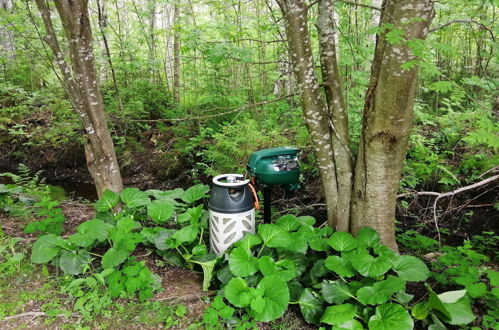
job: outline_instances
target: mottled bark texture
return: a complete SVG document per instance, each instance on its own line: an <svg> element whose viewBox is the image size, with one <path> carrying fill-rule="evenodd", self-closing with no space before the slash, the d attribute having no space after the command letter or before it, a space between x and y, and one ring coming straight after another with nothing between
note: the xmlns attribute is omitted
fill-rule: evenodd
<svg viewBox="0 0 499 330"><path fill-rule="evenodd" d="M303 113L314 147L324 189L329 224L339 230L356 232L365 225L379 231L383 243L397 250L394 231L396 193L409 140L418 70L417 65L404 69L401 65L417 58L412 53L410 45L424 39L433 16L433 0L385 0L382 7L380 23L382 33L378 37L365 104L359 154L356 161L354 185L352 191L352 155L349 147L348 120L337 63L335 41L333 0L319 0L319 18L317 23L320 45L321 66L326 104L323 100L315 72L307 26L307 5L301 0L279 0L278 3L285 18L288 41L295 73L301 93ZM386 34L396 29L403 38L387 40Z"/></svg>
<svg viewBox="0 0 499 330"><path fill-rule="evenodd" d="M180 101L180 44L180 40L181 36L179 26L180 10L178 2L174 3L173 24L174 33L173 56L173 94L174 102L179 103Z"/></svg>
<svg viewBox="0 0 499 330"><path fill-rule="evenodd" d="M355 172L355 180L352 199L352 229L354 233L363 226L369 226L379 231L383 243L397 250L395 239L395 200L409 139L412 124L414 100L418 73L417 67L403 69L403 63L416 59L409 44L425 39L428 28L434 15L434 0L386 0L383 4L380 23L381 28L393 24L393 29L385 29L378 37L371 72L371 77L366 97L363 118L363 125ZM402 39L388 41L386 35L395 29L403 32Z"/></svg>
<svg viewBox="0 0 499 330"><path fill-rule="evenodd" d="M329 122L331 133L331 145L333 152L332 160L336 171L336 181L338 196L335 219L336 217L335 229L343 231L348 231L350 222L350 202L352 183L352 160L349 145L348 116L342 89L341 81L337 61L335 23L334 17L335 13L333 0L322 0L319 4L319 17L317 23L317 27L319 34L320 58L322 76L328 111L327 118ZM328 184L334 184L333 181Z"/></svg>
<svg viewBox="0 0 499 330"><path fill-rule="evenodd" d="M287 37L297 84L301 97L303 114L313 145L321 177L328 214L328 221L331 226L336 227L336 213L338 197L338 190L336 182L336 172L331 143L331 138L328 109L322 97L318 81L315 72L315 66L312 54L310 38L307 23L307 6L302 0L279 0L278 3L285 19Z"/></svg>
<svg viewBox="0 0 499 330"><path fill-rule="evenodd" d="M102 97L99 87L92 46L92 36L88 14L87 1L54 0L55 6L61 20L68 43L68 49L71 65L66 59L62 51L52 23L49 6L46 0L35 0L41 14L46 30L47 35L44 39L51 49L55 57L56 62L63 75L64 86L67 90L73 107L78 114L85 130L85 150L88 169L94 181L99 197L107 188L118 193L123 189L122 181L112 139L105 120Z"/></svg>

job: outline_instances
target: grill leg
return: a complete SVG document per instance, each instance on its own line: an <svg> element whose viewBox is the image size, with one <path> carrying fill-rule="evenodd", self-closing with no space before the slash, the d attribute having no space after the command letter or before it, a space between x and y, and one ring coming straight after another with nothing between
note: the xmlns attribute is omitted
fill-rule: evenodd
<svg viewBox="0 0 499 330"><path fill-rule="evenodd" d="M264 223L271 223L271 187L269 186L263 188L264 208Z"/></svg>

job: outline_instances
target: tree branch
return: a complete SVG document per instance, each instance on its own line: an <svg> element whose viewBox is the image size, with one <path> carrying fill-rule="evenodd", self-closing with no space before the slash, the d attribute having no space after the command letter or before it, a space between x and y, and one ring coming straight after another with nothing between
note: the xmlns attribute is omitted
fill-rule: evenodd
<svg viewBox="0 0 499 330"><path fill-rule="evenodd" d="M45 312L41 312L31 311L32 312L27 312L14 315L5 317L2 321L1 319L0 322L19 318L28 317L33 317L33 318L41 316L48 316ZM55 316L62 317L66 317L66 315L64 314L60 314ZM79 314L74 313L69 316L77 317Z"/></svg>
<svg viewBox="0 0 499 330"><path fill-rule="evenodd" d="M439 244L441 243L441 237L438 223L437 214L437 203L441 198L453 196L457 194L478 188L489 184L499 180L499 175L495 175L493 176L473 184L463 187L454 190L449 192L443 193L434 192L426 191L411 193L406 193L397 195L397 198L409 196L414 195L421 195L436 196L436 197L433 203L433 215L435 226L437 232Z"/></svg>
<svg viewBox="0 0 499 330"><path fill-rule="evenodd" d="M136 119L130 121L141 122L178 122L190 120L200 120L218 117L221 116L238 112L248 109L261 106L272 103L277 102L281 100L295 96L298 93L292 93L294 94L289 94L272 100L264 101L244 106L228 111L220 113L210 115L179 118L152 119Z"/></svg>
<svg viewBox="0 0 499 330"><path fill-rule="evenodd" d="M381 11L381 8L373 5L364 4L356 2L344 0L336 0L336 1L351 5L357 6L360 7L368 8L374 10Z"/></svg>
<svg viewBox="0 0 499 330"><path fill-rule="evenodd" d="M407 197L415 195L420 196L424 195L433 196L437 196L437 198L449 197L460 193L480 187L488 184L495 181L499 181L499 175L495 175L493 176L473 184L459 188L449 192L443 193L434 192L428 191L414 192L399 194L398 193L397 198Z"/></svg>
<svg viewBox="0 0 499 330"><path fill-rule="evenodd" d="M490 33L492 40L496 41L495 40L495 36L494 33L491 28L490 28L482 23L481 22L470 19L456 19L435 27L429 30L429 33L434 32L438 30L446 27L456 23L462 23L475 24L486 30Z"/></svg>

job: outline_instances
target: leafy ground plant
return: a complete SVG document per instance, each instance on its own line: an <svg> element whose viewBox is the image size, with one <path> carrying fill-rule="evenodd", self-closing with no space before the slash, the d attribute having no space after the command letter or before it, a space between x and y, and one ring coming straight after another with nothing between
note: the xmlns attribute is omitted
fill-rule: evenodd
<svg viewBox="0 0 499 330"><path fill-rule="evenodd" d="M258 322L269 322L282 317L291 304L298 306L305 321L318 326L331 326L335 329L390 329L394 328L413 329L415 322L432 326L441 324L464 325L474 321L469 298L473 291L469 288L437 294L428 286L428 301L412 304L413 296L405 291L409 282L425 282L431 274L425 263L414 256L397 254L381 244L378 234L370 228L361 229L356 238L347 232L335 232L329 227L316 227L314 217L286 215L269 224L259 225L255 234L248 233L228 250L226 256L217 258L208 251L207 213L199 202L208 192L208 186L198 185L185 190L177 189L166 191L152 190L144 192L130 187L118 195L108 190L95 205L97 213L95 218L84 222L76 228L76 233L65 238L54 234L41 235L33 245L31 260L36 263L51 263L59 267L65 274L77 276L65 289L75 300L75 307L84 315L98 314L110 304L111 299L138 297L141 302L151 298L154 292L161 289L159 278L149 270L144 262L137 260L134 254L138 245L155 252L167 263L204 272L203 290L207 290L210 286L218 291L215 299L204 315L202 325L209 326L218 322L242 329L251 328ZM482 260L480 256L465 249L460 252L476 261Z"/></svg>

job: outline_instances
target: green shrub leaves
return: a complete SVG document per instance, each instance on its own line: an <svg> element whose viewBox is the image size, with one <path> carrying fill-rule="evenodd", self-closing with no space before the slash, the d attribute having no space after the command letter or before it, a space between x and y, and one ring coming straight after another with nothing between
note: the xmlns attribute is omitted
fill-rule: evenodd
<svg viewBox="0 0 499 330"><path fill-rule="evenodd" d="M106 190L98 201L95 205L95 209L100 212L105 212L109 210L111 210L119 203L120 199L119 195L118 195L112 191L108 190Z"/></svg>
<svg viewBox="0 0 499 330"><path fill-rule="evenodd" d="M427 279L430 273L426 265L419 259L412 256L405 255L399 256L394 260L393 268L402 279L409 281L423 281Z"/></svg>
<svg viewBox="0 0 499 330"><path fill-rule="evenodd" d="M368 323L369 329L376 330L393 330L391 329L409 330L413 329L414 323L412 319L408 313L403 306L397 304L391 303L387 303L377 307L374 315L370 318Z"/></svg>
<svg viewBox="0 0 499 330"><path fill-rule="evenodd" d="M85 221L77 227L76 233L66 239L53 234L40 236L33 246L31 260L36 263L54 262L65 274L82 275L96 265L101 269L92 276L75 280L75 286L84 285L94 288L98 282L106 286L111 297L126 297L137 296L141 299L148 299L160 286L157 277L141 262L136 261L133 255L138 243L153 247L166 263L203 270L203 290L207 290L213 284L218 284L221 290L218 302L208 309L206 319L212 323L222 319L226 321L235 315L235 310L224 303L224 299L233 306L242 310L248 318L263 322L275 320L283 315L291 302L298 305L305 321L317 325L330 325L334 329L412 329L414 323L408 311L413 296L405 293L407 282L423 282L431 275L424 261L409 255L399 255L387 247L380 244L380 237L373 229L361 228L356 238L347 232L334 232L330 227L314 228L315 220L311 217L282 216L273 224L258 225L256 234L246 233L244 237L227 250L228 257L224 260L208 252L208 229L207 213L201 204L192 206L209 192L208 186L197 185L184 191L180 189L164 192L157 190L143 192L135 188L124 189L119 195L107 190L95 205L99 212L96 219ZM474 319L468 297L482 297L488 293L486 284L457 275L455 280L470 289L437 294L430 290L429 300L410 307L413 318L439 324L465 325ZM97 247L105 249L99 263L90 263L92 258L101 256L91 251ZM486 275L497 285L497 272L490 271ZM482 256L463 249L470 258L482 260ZM119 212L115 210L120 201L124 204Z"/></svg>

